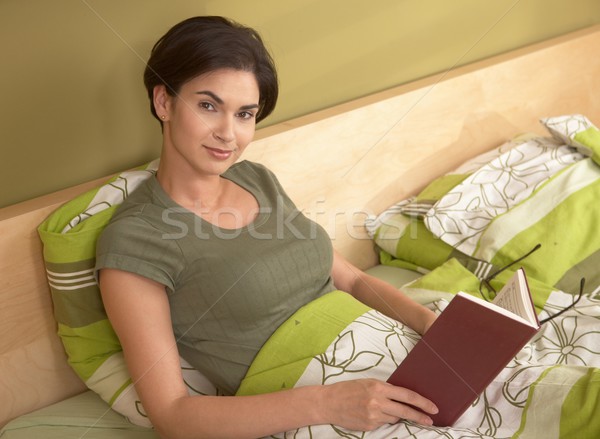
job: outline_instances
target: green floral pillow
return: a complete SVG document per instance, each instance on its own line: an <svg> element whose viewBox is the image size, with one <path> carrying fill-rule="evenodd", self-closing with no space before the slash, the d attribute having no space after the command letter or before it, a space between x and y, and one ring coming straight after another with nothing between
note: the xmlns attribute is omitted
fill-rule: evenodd
<svg viewBox="0 0 600 439"><path fill-rule="evenodd" d="M134 424L150 427L150 422L145 414L127 370L119 341L108 319L103 306L99 289L94 276L96 240L122 201L141 183L155 172L159 161L155 161L143 167L123 173L103 185L75 198L54 211L38 228L43 245L43 254L58 327L58 334L62 341L71 367L90 389L94 391L116 411L128 418ZM216 394L216 389L205 377L181 359L182 371L190 393L205 394Z"/></svg>
<svg viewBox="0 0 600 439"><path fill-rule="evenodd" d="M535 134L528 133L516 137L492 150L479 155L469 160L453 171L434 180L416 196L399 202L395 204L377 216L370 217L366 220L365 227L379 249L381 264L411 269L425 273L439 266L452 257L462 258L465 264L469 263L468 258L452 246L431 233L424 223L424 219L427 213L442 197L472 174L483 165L498 157L521 144L537 138Z"/></svg>
<svg viewBox="0 0 600 439"><path fill-rule="evenodd" d="M435 180L415 198L402 201L365 224L380 250L382 264L412 267L422 271L432 270L453 256L479 277L483 278L528 254L533 248L538 249L521 262L530 276L549 285L556 285L567 291L576 290L582 272L589 280L599 276L594 268L600 261L600 238L595 231L600 217L600 168L597 161L600 156L600 131L583 115L566 115L541 120L552 137L520 136L494 150L466 163L457 170Z"/></svg>

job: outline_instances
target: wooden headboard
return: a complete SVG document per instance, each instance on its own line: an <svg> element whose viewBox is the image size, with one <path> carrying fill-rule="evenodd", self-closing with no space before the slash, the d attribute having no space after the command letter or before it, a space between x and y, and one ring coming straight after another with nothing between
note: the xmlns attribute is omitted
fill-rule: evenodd
<svg viewBox="0 0 600 439"><path fill-rule="evenodd" d="M328 230L336 248L358 266L366 268L377 263L376 254L362 227L365 215L379 212L396 201L416 192L435 177L455 167L467 158L497 145L520 132L530 131L543 133L538 121L542 117L581 112L596 124L600 123L600 83L600 25L590 28L408 84L322 111L260 130L243 158L264 163L275 172L290 195L305 212ZM67 365L63 348L57 336L36 227L51 212L62 203L105 180L101 179L0 210L0 400L0 426L15 416L83 391L84 386Z"/></svg>
<svg viewBox="0 0 600 439"><path fill-rule="evenodd" d="M515 135L527 131L547 134L538 121L543 117L580 113L600 125L600 25L591 28L465 66L262 130L257 141L245 152L245 157L263 163L275 171L292 198L300 206L315 214L316 219L330 231L335 247L363 269L376 263L371 243L365 239L361 226L365 213L378 213L396 201L419 190L434 177L451 170L466 159L500 144Z"/></svg>

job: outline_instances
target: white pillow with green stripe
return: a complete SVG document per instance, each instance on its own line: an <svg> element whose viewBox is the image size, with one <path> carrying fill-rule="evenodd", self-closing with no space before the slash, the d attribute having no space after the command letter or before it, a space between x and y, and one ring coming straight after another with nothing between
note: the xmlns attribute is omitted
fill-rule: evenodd
<svg viewBox="0 0 600 439"><path fill-rule="evenodd" d="M65 348L70 366L89 388L95 392L115 410L125 416L134 424L151 427L127 371L120 343L108 319L103 306L99 289L94 277L96 240L109 221L116 209L135 188L157 170L158 160L138 169L122 173L105 184L73 199L56 210L37 228L43 244L43 252L59 335ZM190 394L217 394L215 387L198 371L181 359L182 372Z"/></svg>
<svg viewBox="0 0 600 439"><path fill-rule="evenodd" d="M578 292L579 278L586 277L589 286L600 283L600 236L597 232L597 225L600 221L600 131L583 115L565 115L541 120L552 136L519 138L504 145L490 155L478 158L478 166L465 166L466 172L454 172L437 179L414 199L402 202L371 221L367 226L381 250L381 263L402 266L408 264L429 271L453 256L481 278L519 259L541 243L541 248L519 263L526 268L529 276L568 292Z"/></svg>
<svg viewBox="0 0 600 439"><path fill-rule="evenodd" d="M572 293L577 293L580 278L585 277L590 285L597 285L600 279L597 268L600 264L600 236L597 232L600 219L600 131L583 115L568 115L541 120L553 136L556 146L546 145L542 148L533 148L524 144L486 164L443 196L426 214L425 225L434 235L468 256L488 262L497 269L518 259L540 244L540 248L518 264L526 268L529 276Z"/></svg>
<svg viewBox="0 0 600 439"><path fill-rule="evenodd" d="M562 171L585 157L576 150L554 139L537 138L523 143L491 160L450 190L433 205L425 214L424 222L428 230L454 248L468 255L474 255L480 236L496 218L508 212L515 206L529 198L545 184Z"/></svg>
<svg viewBox="0 0 600 439"><path fill-rule="evenodd" d="M522 144L540 138L536 134L526 133L514 138L489 151L481 154L467 161L454 170L434 180L416 196L405 200L401 200L378 215L367 218L365 225L366 229L380 250L380 262L385 265L390 265L414 270L425 273L441 265L451 257L463 257L451 245L438 238L429 231L423 220L428 211L446 194L482 166Z"/></svg>

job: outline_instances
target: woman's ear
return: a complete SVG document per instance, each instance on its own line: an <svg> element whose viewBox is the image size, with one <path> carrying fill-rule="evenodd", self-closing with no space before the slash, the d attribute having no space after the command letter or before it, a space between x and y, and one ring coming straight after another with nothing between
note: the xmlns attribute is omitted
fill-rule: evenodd
<svg viewBox="0 0 600 439"><path fill-rule="evenodd" d="M171 98L168 94L165 85L156 85L153 90L153 103L155 111L157 115L161 121L168 121L170 116L171 102Z"/></svg>

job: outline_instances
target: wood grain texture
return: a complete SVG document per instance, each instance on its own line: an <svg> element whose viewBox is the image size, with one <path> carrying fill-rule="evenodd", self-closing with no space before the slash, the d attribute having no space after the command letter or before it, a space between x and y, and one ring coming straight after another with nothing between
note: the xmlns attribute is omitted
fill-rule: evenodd
<svg viewBox="0 0 600 439"><path fill-rule="evenodd" d="M306 215L320 223L330 234L337 249L361 268L371 267L377 261L372 242L366 238L362 223L367 214L377 214L393 203L416 192L437 176L454 168L466 159L491 148L524 131L543 133L538 118L580 112L598 124L600 117L600 60L600 26L591 28L408 84L345 104L260 130L244 158L263 163L275 172L290 195ZM0 425L19 415L82 391L84 386L67 365L64 352L57 336L36 228L50 212L64 202L100 183L102 179L0 210L0 420Z"/></svg>

